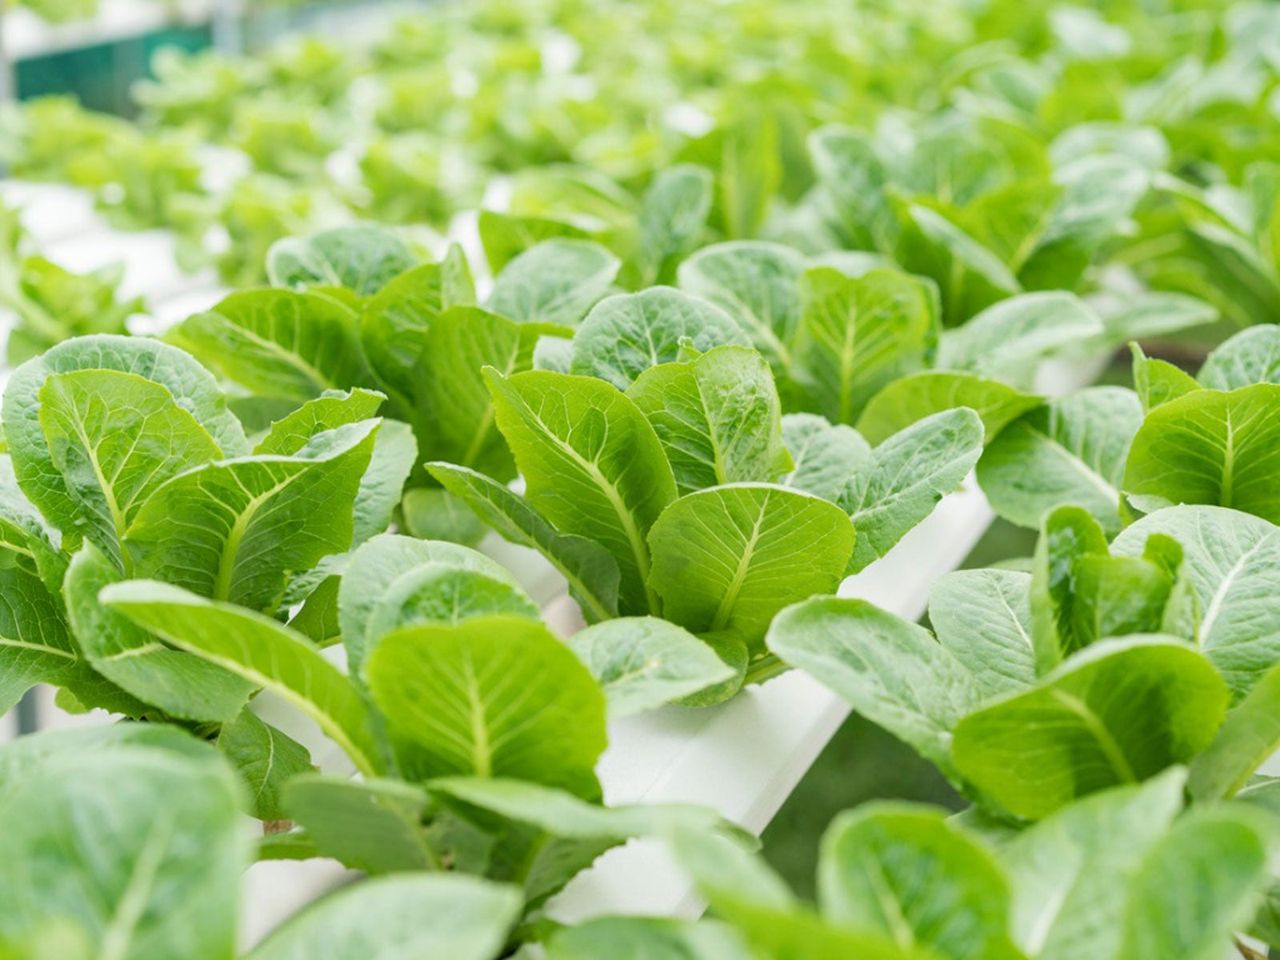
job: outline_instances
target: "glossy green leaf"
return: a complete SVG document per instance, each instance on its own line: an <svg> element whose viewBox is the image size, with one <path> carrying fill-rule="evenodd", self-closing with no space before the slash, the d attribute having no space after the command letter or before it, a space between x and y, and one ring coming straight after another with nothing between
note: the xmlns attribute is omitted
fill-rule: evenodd
<svg viewBox="0 0 1280 960"><path fill-rule="evenodd" d="M364 304L360 327L361 346L373 371L381 382L406 398L414 397L417 385L414 373L427 348L426 336L434 320L444 311L454 306L474 304L476 298L471 277L461 249L452 245L441 262L421 264L394 277Z"/></svg>
<svg viewBox="0 0 1280 960"><path fill-rule="evenodd" d="M907 272L933 278L939 284L944 322L949 326L957 325L994 304L1022 292L1018 279L994 252L942 214L923 205L903 203L898 215L902 228L896 244L895 258ZM944 366L954 365L950 360Z"/></svg>
<svg viewBox="0 0 1280 960"><path fill-rule="evenodd" d="M121 580L118 569L92 546L86 545L73 558L63 587L68 616L80 649L93 670L139 699L174 717L200 721L229 722L240 714L254 687L238 676L200 658L169 647L158 638L98 601L102 589Z"/></svg>
<svg viewBox="0 0 1280 960"><path fill-rule="evenodd" d="M678 164L658 171L643 195L638 216L638 255L643 265L642 276L647 283L668 283L674 276L676 263L695 248L706 229L713 198L713 180L707 169L691 164Z"/></svg>
<svg viewBox="0 0 1280 960"><path fill-rule="evenodd" d="M875 930L890 937L904 948L924 947L943 957L996 959L1020 957L1009 939L1010 884L993 856L977 842L947 822L945 811L904 804L881 803L867 805L837 817L823 836L818 872L819 900L824 918L850 928Z"/></svg>
<svg viewBox="0 0 1280 960"><path fill-rule="evenodd" d="M1232 797L1245 787L1260 766L1280 748L1280 665L1264 673L1245 698L1231 709L1212 743L1191 764L1188 791L1195 800L1205 802Z"/></svg>
<svg viewBox="0 0 1280 960"><path fill-rule="evenodd" d="M229 409L211 374L186 353L174 347L142 338L95 336L71 340L26 363L14 372L5 387L3 412L4 432L12 459L15 477L23 492L45 517L59 524L67 524L79 514L77 503L45 440L41 419L40 391L50 376L92 370L110 370L142 377L167 390L174 400L203 427L226 456L240 456L249 449L241 426Z"/></svg>
<svg viewBox="0 0 1280 960"><path fill-rule="evenodd" d="M1273 826L1241 808L1212 807L1190 811L1147 855L1132 882L1119 957L1174 956L1188 960L1218 960L1230 946L1234 934L1250 922L1272 877L1268 866L1274 846Z"/></svg>
<svg viewBox="0 0 1280 960"><path fill-rule="evenodd" d="M293 456L259 456L212 463L176 476L152 494L129 527L125 542L133 576L162 579L215 599L226 600L257 610L274 610L282 598L290 573L311 568L324 556L348 550L353 537L353 505L374 448L376 421L362 421L319 434Z"/></svg>
<svg viewBox="0 0 1280 960"><path fill-rule="evenodd" d="M563 533L590 538L608 549L620 571L619 611L627 616L658 609L658 596L648 584L651 560L646 535L659 514L676 496L675 481L658 437L641 410L612 386L600 380L536 371L505 379L491 372L488 378L497 413L497 421L526 481L528 503Z"/></svg>
<svg viewBox="0 0 1280 960"><path fill-rule="evenodd" d="M221 450L191 414L177 405L166 387L139 376L112 370L83 370L48 376L39 392L39 420L49 455L75 505L71 516L54 518L68 537L85 536L118 565L122 562L120 540L148 497L178 473L220 458Z"/></svg>
<svg viewBox="0 0 1280 960"><path fill-rule="evenodd" d="M1137 344L1132 344L1134 389L1142 403L1143 409L1147 412L1171 400L1200 389L1198 382L1191 376L1172 364L1159 359L1148 358Z"/></svg>
<svg viewBox="0 0 1280 960"><path fill-rule="evenodd" d="M412 742L419 752L416 773L424 778L454 774L508 777L564 788L591 798L600 792L592 770L605 744L604 725L605 699L594 679L573 653L539 623L515 616L478 617L453 626L427 625L407 628L385 637L374 650L365 668L370 689L394 733Z"/></svg>
<svg viewBox="0 0 1280 960"><path fill-rule="evenodd" d="M1097 643L1066 661L1031 690L1001 700L964 717L955 728L952 753L958 771L995 807L1027 819L1040 819L1078 798L1108 787L1139 782L1174 764L1185 763L1208 745L1224 714L1228 697L1226 687L1207 659L1191 646L1167 638L1136 636Z"/></svg>
<svg viewBox="0 0 1280 960"><path fill-rule="evenodd" d="M292 776L280 792L279 801L288 817L298 823L312 840L318 855L332 857L346 866L372 874L439 868L439 863L427 840L423 825L429 799L421 788L397 780L374 778L359 781L307 772Z"/></svg>
<svg viewBox="0 0 1280 960"><path fill-rule="evenodd" d="M960 407L972 408L982 419L988 444L1005 426L1042 402L1040 397L1022 392L1000 381L960 372L935 370L911 374L888 384L871 398L857 422L858 431L873 444L880 443L895 433L933 414Z"/></svg>
<svg viewBox="0 0 1280 960"><path fill-rule="evenodd" d="M1172 504L1215 504L1240 510L1274 521L1280 520L1280 494L1272 481L1280 462L1280 385L1267 383L1225 392L1197 391L1172 400L1150 411L1133 441L1124 476L1124 489L1135 506L1148 512Z"/></svg>
<svg viewBox="0 0 1280 960"><path fill-rule="evenodd" d="M1206 359L1197 376L1199 383L1207 389L1230 391L1253 385L1280 383L1280 329L1270 324L1262 324L1237 333L1214 349Z"/></svg>
<svg viewBox="0 0 1280 960"><path fill-rule="evenodd" d="M1014 937L1027 954L1044 960L1094 960L1101 957L1117 957L1131 874L1154 845L1160 841L1181 808L1185 771L1174 768L1142 784L1106 789L1063 808L1015 837L1000 855L1012 880Z"/></svg>
<svg viewBox="0 0 1280 960"><path fill-rule="evenodd" d="M546 327L537 323L521 324L475 307L456 307L444 311L434 319L425 336L425 349L414 372L419 430L425 441L424 453L478 470L503 480L515 475L512 457L495 423L494 403L480 371L491 366L504 376L532 368L534 344Z"/></svg>
<svg viewBox="0 0 1280 960"><path fill-rule="evenodd" d="M358 340L358 317L347 305L322 293L277 289L258 289L234 292L219 302L212 310L192 316L177 326L167 339L186 350L219 375L256 394L304 402L329 389L346 389L367 384L370 376Z"/></svg>
<svg viewBox="0 0 1280 960"><path fill-rule="evenodd" d="M0 569L0 712L8 712L27 690L38 683L56 683L72 674L78 667L79 657L75 642L69 634L62 614L54 598L34 575L15 568Z"/></svg>
<svg viewBox="0 0 1280 960"><path fill-rule="evenodd" d="M212 749L171 728L161 728L145 739L135 739L120 728L104 728L82 738L81 732L24 738L0 754L0 783L7 813L21 829L6 829L0 837L0 879L6 892L6 908L0 912L0 943L34 946L18 956L37 956L42 938L55 926L94 949L83 956L144 960L160 956L174 960L225 960L234 954L239 880L249 855L234 777Z"/></svg>
<svg viewBox="0 0 1280 960"><path fill-rule="evenodd" d="M664 511L648 535L654 563L649 583L662 599L664 617L696 633L709 633L738 640L757 651L773 616L786 605L816 594L833 592L841 580L854 546L854 528L840 508L822 499L784 487L762 484L738 484L711 488L682 497Z"/></svg>
<svg viewBox="0 0 1280 960"><path fill-rule="evenodd" d="M311 757L307 749L274 727L258 718L252 711L245 709L231 722L222 725L217 740L218 748L231 764L247 788L249 810L260 820L284 820L286 816L281 802L282 790L293 777L312 771Z"/></svg>
<svg viewBox="0 0 1280 960"><path fill-rule="evenodd" d="M369 710L353 684L303 637L268 617L230 604L212 601L172 586L151 581L132 581L109 586L101 592L101 602L174 646L214 663L258 686L272 690L308 716L349 755L360 771L370 776L381 767L380 753L374 740Z"/></svg>

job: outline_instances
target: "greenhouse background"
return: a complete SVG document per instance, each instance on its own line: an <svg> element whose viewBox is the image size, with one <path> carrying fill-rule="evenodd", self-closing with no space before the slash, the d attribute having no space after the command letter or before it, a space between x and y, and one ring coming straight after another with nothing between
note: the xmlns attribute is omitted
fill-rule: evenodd
<svg viewBox="0 0 1280 960"><path fill-rule="evenodd" d="M1280 4L1259 0L814 0L431 0L0 0L0 422L0 960L824 960L1215 960L1280 956Z"/></svg>

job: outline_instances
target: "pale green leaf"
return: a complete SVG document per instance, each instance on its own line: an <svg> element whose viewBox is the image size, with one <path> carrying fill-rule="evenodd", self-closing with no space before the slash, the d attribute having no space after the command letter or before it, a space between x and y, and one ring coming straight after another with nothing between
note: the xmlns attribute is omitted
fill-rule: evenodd
<svg viewBox="0 0 1280 960"><path fill-rule="evenodd" d="M853 278L826 266L806 271L801 282L803 308L795 342L793 376L807 395L807 405L834 423L854 424L872 396L890 382L924 368L933 357L939 333L935 293L924 281L897 271L878 269Z"/></svg>
<svg viewBox="0 0 1280 960"><path fill-rule="evenodd" d="M520 323L537 322L575 327L595 303L609 291L619 269L619 261L603 247L585 240L551 239L538 244L511 260L498 275L487 304L488 309Z"/></svg>
<svg viewBox="0 0 1280 960"><path fill-rule="evenodd" d="M126 532L125 547L132 576L163 579L214 599L227 600L253 609L273 611L282 599L290 574L312 568L322 557L347 550L353 540L353 505L374 446L377 421L362 421L319 434L293 456L258 456L211 463L176 476L151 495Z"/></svg>
<svg viewBox="0 0 1280 960"><path fill-rule="evenodd" d="M266 264L268 276L273 286L299 288L326 286L346 288L361 296L375 294L393 278L414 266L417 260L407 243L387 228L371 224L354 224L324 230L305 237L289 237L275 242L268 251Z"/></svg>
<svg viewBox="0 0 1280 960"><path fill-rule="evenodd" d="M498 956L521 910L521 899L516 889L465 876L416 874L373 879L333 893L293 917L250 953L245 960L421 960L428 957L455 960L493 960Z"/></svg>
<svg viewBox="0 0 1280 960"><path fill-rule="evenodd" d="M1122 528L1120 487L1132 438L1142 424L1142 407L1134 392L1119 387L1093 387L1050 402L1006 426L984 452L977 466L977 477L996 514L1021 526L1038 528L1044 515L1061 504L1074 504L1089 510L1111 536Z"/></svg>
<svg viewBox="0 0 1280 960"><path fill-rule="evenodd" d="M831 922L854 929L875 930L888 936L905 948L923 947L943 957L991 960L1015 960L1020 956L1009 939L1010 887L1002 870L988 850L949 823L943 810L905 804L873 803L837 817L824 834L818 868L819 899L822 915Z"/></svg>
<svg viewBox="0 0 1280 960"><path fill-rule="evenodd" d="M931 514L942 497L958 489L982 453L983 422L973 410L962 408L938 413L917 422L887 439L872 451L872 468L856 474L837 502L850 514L858 536L848 572L857 572L889 551L906 533Z"/></svg>
<svg viewBox="0 0 1280 960"><path fill-rule="evenodd" d="M694 694L734 678L736 671L721 660L708 645L675 624L653 617L616 618L580 631L570 638L569 645L604 689L611 717L622 717L652 709Z"/></svg>
<svg viewBox="0 0 1280 960"><path fill-rule="evenodd" d="M815 598L786 609L774 619L766 641L769 649L783 661L806 672L844 698L857 712L910 745L947 774L954 774L950 756L951 730L959 720L979 703L980 692L972 676L952 653L937 643L926 630L858 599Z"/></svg>
<svg viewBox="0 0 1280 960"><path fill-rule="evenodd" d="M984 698L1024 690L1035 682L1037 674L1031 631L1030 575L1016 571L995 569L955 571L939 579L929 593L929 620L938 641L973 676L976 687Z"/></svg>
<svg viewBox="0 0 1280 960"><path fill-rule="evenodd" d="M167 339L188 351L214 372L255 394L303 402L331 389L346 389L367 384L370 375L358 342L358 316L346 305L324 294L280 289L256 289L232 293L207 312L194 315L177 326Z"/></svg>
<svg viewBox="0 0 1280 960"><path fill-rule="evenodd" d="M171 648L118 612L103 605L98 598L104 588L122 579L114 565L90 545L83 546L71 561L63 588L67 611L81 651L95 671L142 701L174 717L200 721L229 722L241 712L254 687L238 676L200 658Z"/></svg>
<svg viewBox="0 0 1280 960"><path fill-rule="evenodd" d="M1226 679L1236 699L1243 697L1280 658L1280 626L1272 612L1280 587L1280 533L1273 524L1249 515L1219 507L1189 506L1160 510L1125 529L1112 544L1117 555L1140 556L1151 534L1166 534L1183 546L1186 569L1199 602L1198 636L1200 647Z"/></svg>
<svg viewBox="0 0 1280 960"><path fill-rule="evenodd" d="M1135 506L1147 512L1174 504L1215 504L1247 512L1273 521L1280 520L1280 491L1274 481L1280 462L1280 383L1248 386L1225 393L1205 390L1189 393L1151 410L1134 438L1123 478L1125 492Z"/></svg>
<svg viewBox="0 0 1280 960"><path fill-rule="evenodd" d="M835 502L849 486L856 473L872 469L873 458L870 446L856 430L844 424L834 425L816 414L787 414L782 417L783 442L793 461L792 470L781 480L783 484Z"/></svg>
<svg viewBox="0 0 1280 960"><path fill-rule="evenodd" d="M871 398L857 422L858 431L872 444L880 443L895 433L932 414L960 407L972 408L983 420L986 441L990 442L1005 426L1042 402L1040 397L1025 393L1000 381L961 372L933 370L913 374L891 382Z"/></svg>

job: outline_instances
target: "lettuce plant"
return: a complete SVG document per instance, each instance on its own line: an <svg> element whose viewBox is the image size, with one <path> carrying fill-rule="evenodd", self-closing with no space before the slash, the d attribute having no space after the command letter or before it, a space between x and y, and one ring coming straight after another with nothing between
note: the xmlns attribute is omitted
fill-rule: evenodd
<svg viewBox="0 0 1280 960"><path fill-rule="evenodd" d="M837 816L825 833L817 862L817 906L803 903L768 866L727 836L678 832L671 841L677 858L718 917L693 923L632 917L605 917L556 933L548 943L550 960L587 960L624 949L638 956L681 956L700 960L858 956L900 960L953 960L1157 956L1218 960L1230 950L1237 932L1251 923L1270 881L1267 864L1275 847L1274 824L1258 807L1259 797L1212 806L1185 805L1186 769L1174 767L1147 782L1108 788L1024 829L998 832L931 807L878 801Z"/></svg>
<svg viewBox="0 0 1280 960"><path fill-rule="evenodd" d="M978 479L997 513L1015 523L1035 527L1052 507L1068 502L1087 508L1112 536L1138 515L1176 504L1212 504L1244 511L1272 521L1280 518L1271 483L1275 445L1271 440L1280 393L1272 359L1280 345L1274 326L1260 325L1236 334L1211 351L1196 378L1165 361L1150 358L1134 345L1133 390L1116 387L1093 387L1039 406L1003 427L978 462Z"/></svg>

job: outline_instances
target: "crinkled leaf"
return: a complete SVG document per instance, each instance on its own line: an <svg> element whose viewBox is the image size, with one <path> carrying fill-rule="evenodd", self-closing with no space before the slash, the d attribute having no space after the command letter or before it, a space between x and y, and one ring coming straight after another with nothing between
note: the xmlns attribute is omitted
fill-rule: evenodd
<svg viewBox="0 0 1280 960"><path fill-rule="evenodd" d="M740 346L719 346L691 361L666 363L644 371L625 393L650 421L673 471L681 495L724 483L776 480L791 467L781 434L781 405L768 364L752 349Z"/></svg>
<svg viewBox="0 0 1280 960"><path fill-rule="evenodd" d="M677 361L682 342L687 341L701 353L724 344L749 345L750 341L728 314L713 303L668 287L652 287L637 293L611 296L594 305L574 334L571 372L605 379L621 390L627 390L647 369Z"/></svg>

